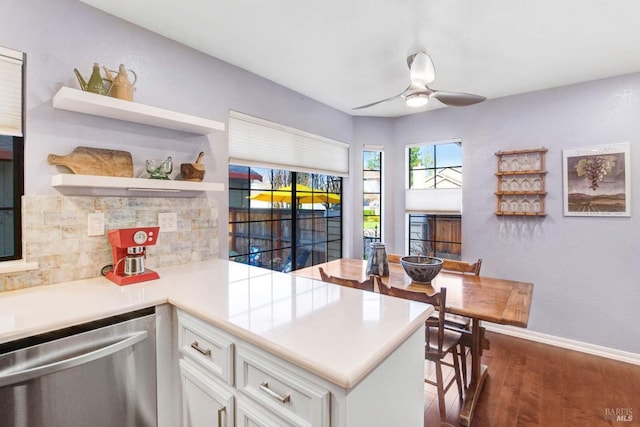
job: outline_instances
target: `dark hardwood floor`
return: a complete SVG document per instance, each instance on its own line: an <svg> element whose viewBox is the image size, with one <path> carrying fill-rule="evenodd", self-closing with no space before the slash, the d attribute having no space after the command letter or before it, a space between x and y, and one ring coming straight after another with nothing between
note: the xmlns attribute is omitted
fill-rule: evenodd
<svg viewBox="0 0 640 427"><path fill-rule="evenodd" d="M472 427L499 427L530 426L549 427L558 426L569 427L616 426L625 427L640 426L640 366L616 361L504 335L487 332L492 348L483 354L483 363L489 367L489 373L471 424ZM425 426L440 426L440 420L436 395L433 387L425 385ZM447 394L447 421L453 426L459 426L458 415L461 406L456 388L452 387ZM427 365L424 370L430 375L431 367Z"/></svg>

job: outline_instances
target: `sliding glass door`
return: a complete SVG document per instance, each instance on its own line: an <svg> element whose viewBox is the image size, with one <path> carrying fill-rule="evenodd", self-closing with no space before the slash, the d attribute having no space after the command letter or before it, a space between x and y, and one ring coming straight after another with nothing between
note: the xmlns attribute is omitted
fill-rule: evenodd
<svg viewBox="0 0 640 427"><path fill-rule="evenodd" d="M342 178L328 175L294 172L278 169L256 168L230 165L229 170L229 259L239 262L285 272L340 258L342 254L342 223L341 206Z"/></svg>

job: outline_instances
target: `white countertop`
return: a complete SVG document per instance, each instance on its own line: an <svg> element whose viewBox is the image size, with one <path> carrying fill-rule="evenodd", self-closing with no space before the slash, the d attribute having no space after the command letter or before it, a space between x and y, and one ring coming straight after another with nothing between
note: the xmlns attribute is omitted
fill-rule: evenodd
<svg viewBox="0 0 640 427"><path fill-rule="evenodd" d="M0 293L0 343L6 342L146 307L168 303L185 310L246 341L344 388L352 387L416 330L421 327L433 308L424 304L357 290L223 260L211 260L202 262L158 269L161 279L119 287L103 277Z"/></svg>

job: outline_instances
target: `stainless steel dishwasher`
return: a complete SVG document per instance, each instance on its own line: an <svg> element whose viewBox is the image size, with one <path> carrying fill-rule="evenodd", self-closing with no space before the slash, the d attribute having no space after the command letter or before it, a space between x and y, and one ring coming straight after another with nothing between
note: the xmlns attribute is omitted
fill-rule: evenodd
<svg viewBox="0 0 640 427"><path fill-rule="evenodd" d="M0 345L0 427L94 427L157 426L156 389L156 335L155 310L150 308Z"/></svg>

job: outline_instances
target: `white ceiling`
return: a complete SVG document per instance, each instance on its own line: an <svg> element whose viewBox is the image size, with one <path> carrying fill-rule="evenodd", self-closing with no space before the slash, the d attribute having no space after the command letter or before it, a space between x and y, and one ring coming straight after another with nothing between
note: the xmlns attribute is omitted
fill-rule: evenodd
<svg viewBox="0 0 640 427"><path fill-rule="evenodd" d="M640 71L640 0L258 0L80 0L100 9L261 76L349 114L394 117L444 106L432 98L428 106L412 110L399 99L355 112L351 108L399 94L408 86L410 79L405 57L418 50L425 50L431 57L436 67L436 80L429 85L432 89L471 93L493 98Z"/></svg>

